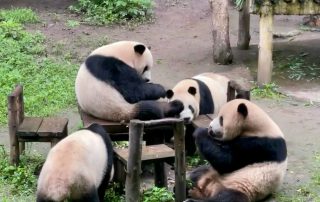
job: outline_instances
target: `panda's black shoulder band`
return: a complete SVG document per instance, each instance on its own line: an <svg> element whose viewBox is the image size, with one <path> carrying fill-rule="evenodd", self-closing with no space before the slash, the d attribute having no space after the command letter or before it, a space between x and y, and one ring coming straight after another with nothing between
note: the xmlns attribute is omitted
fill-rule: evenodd
<svg viewBox="0 0 320 202"><path fill-rule="evenodd" d="M200 110L199 115L204 114L210 114L214 113L214 106L213 97L210 90L206 84L200 80L192 78L192 80L196 81L197 82L199 87L200 101Z"/></svg>

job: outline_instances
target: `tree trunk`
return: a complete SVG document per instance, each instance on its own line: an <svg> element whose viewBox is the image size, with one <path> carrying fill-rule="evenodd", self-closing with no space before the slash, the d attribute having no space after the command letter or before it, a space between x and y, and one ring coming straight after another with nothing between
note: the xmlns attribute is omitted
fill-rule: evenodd
<svg viewBox="0 0 320 202"><path fill-rule="evenodd" d="M239 20L238 41L237 45L239 49L241 49L245 50L249 49L250 35L250 21L249 4L249 0L246 0L245 4L243 8L239 13Z"/></svg>
<svg viewBox="0 0 320 202"><path fill-rule="evenodd" d="M213 49L213 61L219 64L229 64L232 62L232 58L233 58L231 49L230 45L229 34L229 24L228 5L229 1L225 0L209 0L210 5L212 12L212 21Z"/></svg>

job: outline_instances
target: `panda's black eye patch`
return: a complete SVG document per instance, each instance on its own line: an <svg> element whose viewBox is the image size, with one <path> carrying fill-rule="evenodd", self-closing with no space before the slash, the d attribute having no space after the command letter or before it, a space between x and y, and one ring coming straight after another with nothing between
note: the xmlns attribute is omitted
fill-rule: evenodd
<svg viewBox="0 0 320 202"><path fill-rule="evenodd" d="M223 118L224 117L220 116L219 121L220 125L223 126Z"/></svg>
<svg viewBox="0 0 320 202"><path fill-rule="evenodd" d="M193 114L195 111L195 110L190 104L188 107Z"/></svg>
<svg viewBox="0 0 320 202"><path fill-rule="evenodd" d="M143 68L143 73L149 70L149 67L148 66L145 66L144 70Z"/></svg>

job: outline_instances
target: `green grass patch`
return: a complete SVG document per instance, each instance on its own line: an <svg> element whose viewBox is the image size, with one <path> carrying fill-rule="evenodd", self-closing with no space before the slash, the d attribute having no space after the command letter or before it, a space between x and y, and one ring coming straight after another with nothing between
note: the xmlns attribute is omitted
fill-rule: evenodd
<svg viewBox="0 0 320 202"><path fill-rule="evenodd" d="M75 20L68 20L66 23L67 26L71 28L74 28L79 26L80 24L80 22Z"/></svg>
<svg viewBox="0 0 320 202"><path fill-rule="evenodd" d="M23 25L18 22L22 21L17 17L14 17L9 20L4 20L0 21L0 47L6 47L0 49L0 100L2 100L0 104L0 124L5 124L7 120L7 100L6 96L12 91L15 85L19 83L24 86L24 90L25 110L27 115L32 116L47 116L55 113L62 109L75 104L76 100L74 90L74 83L78 65L73 64L62 56L61 58L57 57L53 59L46 55L45 37L40 32L31 33L26 31ZM14 13L19 13L17 8L13 10L8 10L5 12L11 17L10 11ZM18 19L16 23L15 19Z"/></svg>
<svg viewBox="0 0 320 202"><path fill-rule="evenodd" d="M0 12L0 22L3 21L12 21L18 23L34 23L39 22L39 18L35 12L28 8L12 8L14 9L7 10L1 9Z"/></svg>
<svg viewBox="0 0 320 202"><path fill-rule="evenodd" d="M80 14L84 14L84 21L90 24L94 24L99 25L114 23L121 23L131 21L140 22L144 22L152 17L152 13L153 1L151 0L78 0L77 4L69 7L71 11Z"/></svg>
<svg viewBox="0 0 320 202"><path fill-rule="evenodd" d="M274 83L270 83L265 85L261 87L260 87L256 85L251 89L251 95L256 98L265 98L274 99L278 100L283 98L286 96L282 94L278 91L278 86Z"/></svg>
<svg viewBox="0 0 320 202"><path fill-rule="evenodd" d="M27 201L24 197L29 196L26 198L33 198L32 202L35 201L33 197L36 189L36 183L37 179L34 173L38 168L45 160L39 155L33 154L24 155L26 154L20 155L20 161L19 166L13 166L9 164L9 158L7 153L3 150L0 154L0 187L1 192L0 193L0 197L4 201Z"/></svg>
<svg viewBox="0 0 320 202"><path fill-rule="evenodd" d="M309 62L313 60L311 59L308 60L309 53L302 52L301 54L295 55L286 56L285 58L278 58L274 59L279 61L275 64L275 70L281 77L293 80L305 80L309 81L314 80L319 80L320 78L320 67L315 62Z"/></svg>

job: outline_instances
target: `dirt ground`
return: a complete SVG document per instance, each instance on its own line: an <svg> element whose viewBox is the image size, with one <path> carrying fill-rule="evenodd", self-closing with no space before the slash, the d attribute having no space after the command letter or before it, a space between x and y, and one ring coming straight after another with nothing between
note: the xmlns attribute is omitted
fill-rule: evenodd
<svg viewBox="0 0 320 202"><path fill-rule="evenodd" d="M147 24L132 28L119 26L97 27L84 25L74 28L69 28L65 24L68 19L79 20L78 16L71 14L67 9L75 0L42 0L40 4L38 0L1 0L0 8L9 8L13 6L32 7L41 17L42 23L28 26L29 30L40 30L48 37L48 45L57 48L57 44L62 44L63 51L68 51L80 59L79 64L90 50L94 49L97 42L124 40L134 40L143 42L151 46L155 61L155 66L153 70L153 81L158 82L169 88L173 87L175 83L184 78L208 71L212 71L222 73L247 85L251 85L256 76L258 50L257 45L259 41L259 17L251 14L251 45L249 50L245 51L236 49L238 24L238 15L236 10L230 6L230 39L235 62L228 66L214 64L212 59L211 14L208 2L195 0L156 0L154 23ZM293 188L297 185L307 182L309 178L309 171L312 166L312 158L315 152L320 152L319 136L320 132L320 109L319 105L320 99L320 81L292 81L285 79L275 80L284 93L294 97L279 101L271 100L252 100L267 111L270 116L277 122L285 134L288 142L288 150L289 162L288 171L283 188ZM275 16L274 30L278 33L288 33L296 30L301 31L300 35L283 39L275 39L274 55L280 54L284 55L297 54L304 52L308 53L311 59L316 65L320 66L320 33L303 31L299 29L303 16ZM77 128L80 122L76 109L70 109L60 114L70 119L69 127L71 131ZM7 128L1 128L0 133L0 143L8 144ZM33 145L31 149L48 148L42 144L40 148Z"/></svg>

